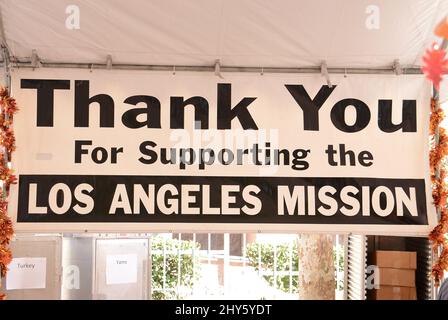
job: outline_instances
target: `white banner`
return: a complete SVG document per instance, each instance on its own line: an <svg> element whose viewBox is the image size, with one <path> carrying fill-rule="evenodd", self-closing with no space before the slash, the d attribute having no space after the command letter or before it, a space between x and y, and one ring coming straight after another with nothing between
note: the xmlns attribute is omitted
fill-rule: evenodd
<svg viewBox="0 0 448 320"><path fill-rule="evenodd" d="M331 76L333 87L328 87L321 75L225 74L224 80L207 73L164 73L135 71L40 69L36 70L14 70L11 90L21 109L13 122L18 146L13 158L13 166L19 177L19 184L12 188L10 209L18 231L262 231L285 232L345 232L379 234L427 234L436 221L428 177L428 132L430 88L422 76L407 75L397 76L359 75Z"/></svg>

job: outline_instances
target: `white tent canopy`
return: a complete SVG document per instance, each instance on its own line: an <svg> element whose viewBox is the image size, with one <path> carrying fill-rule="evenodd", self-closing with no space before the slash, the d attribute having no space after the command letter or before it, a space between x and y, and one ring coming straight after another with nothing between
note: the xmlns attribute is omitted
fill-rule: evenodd
<svg viewBox="0 0 448 320"><path fill-rule="evenodd" d="M7 46L12 61L30 62L33 49L44 63L70 63L105 64L109 54L114 64L181 66L213 66L215 60L220 59L222 66L235 67L278 68L319 67L324 60L330 68L390 68L397 58L403 67L418 67L425 48L437 40L433 35L434 26L448 13L448 0L350 0L340 1L318 0L198 0L192 1L176 0L158 1L136 0L0 0L3 42ZM80 29L70 29L65 25L70 13L66 8L71 5L79 6ZM373 12L378 12L379 29L367 27Z"/></svg>

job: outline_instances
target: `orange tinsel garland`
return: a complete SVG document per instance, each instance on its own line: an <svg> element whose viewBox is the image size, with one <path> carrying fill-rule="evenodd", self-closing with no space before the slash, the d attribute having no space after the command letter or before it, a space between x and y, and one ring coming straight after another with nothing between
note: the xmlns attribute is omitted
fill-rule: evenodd
<svg viewBox="0 0 448 320"><path fill-rule="evenodd" d="M441 167L441 163L448 154L448 137L444 128L438 127L444 118L444 114L436 100L432 99L431 104L430 130L431 138L431 148L429 156L432 183L432 194L434 203L440 214L440 219L438 224L430 233L429 238L432 242L433 246L433 250L437 253L439 247L441 247L442 251L432 269L432 274L435 280L436 287L440 281L443 277L444 270L448 270L448 242L445 235L448 231L448 215L446 207L446 203L448 195L448 189L445 182L446 174L445 169ZM438 129L439 140L436 142L436 135ZM436 175L437 168L439 175Z"/></svg>
<svg viewBox="0 0 448 320"><path fill-rule="evenodd" d="M7 202L2 200L0 200L0 246L5 246L9 245L10 240L14 233L11 220L7 215Z"/></svg>
<svg viewBox="0 0 448 320"><path fill-rule="evenodd" d="M9 189L10 185L16 183L16 178L12 170L8 167L8 162L11 158L12 153L15 149L15 139L13 130L11 126L13 122L13 116L18 110L15 99L9 96L8 90L4 88L0 88L0 174L0 179L3 183L0 189L0 273L0 277L5 277L8 269L6 268L12 259L12 253L9 247L10 241L14 233L12 222L7 213ZM0 300L6 299L6 296L0 294Z"/></svg>

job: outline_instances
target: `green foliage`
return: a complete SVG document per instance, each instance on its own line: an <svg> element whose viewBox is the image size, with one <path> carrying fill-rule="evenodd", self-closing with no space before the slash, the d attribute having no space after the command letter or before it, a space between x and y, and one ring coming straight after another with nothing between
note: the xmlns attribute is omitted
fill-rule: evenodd
<svg viewBox="0 0 448 320"><path fill-rule="evenodd" d="M293 272L298 271L298 255L297 244L295 241L292 247L292 254L291 256L292 264L290 260L290 248L289 244L281 244L277 245L275 251L273 245L261 243L251 243L246 246L246 255L249 260L249 264L254 267L256 271L260 271L259 254L261 257L261 271L265 271L271 274L262 276L269 284L269 285L274 287L274 281L276 281L276 287L285 292L289 292L290 288L290 275L276 275L274 278L274 253L277 260L277 271L291 271ZM298 293L298 276L295 274L292 278L292 284L291 293Z"/></svg>
<svg viewBox="0 0 448 320"><path fill-rule="evenodd" d="M156 237L151 240L152 253L152 298L156 300L175 299L182 299L189 293L193 286L200 276L200 267L199 252L200 246L197 242L174 239L165 239L161 237ZM261 271L268 273L262 277L268 282L270 286L274 287L274 281L276 281L275 287L285 292L289 293L290 289L290 280L289 271L296 273L298 270L298 253L297 242L293 242L291 249L289 243L277 244L275 251L273 245L264 243L251 243L246 246L246 256L249 261L249 265L253 267L256 271L260 271L259 254L261 257ZM338 265L341 271L344 267L344 250L341 246L337 256L335 247L333 253L335 264L335 269ZM297 274L294 274L291 280L291 293L298 293L299 287ZM285 272L285 274L277 274L274 279L274 252L276 256L277 272ZM336 284L339 290L343 290L343 279ZM164 242L166 251L165 258L165 272L164 269L164 256L163 254ZM165 274L165 287L166 291L162 291L164 274ZM180 264L178 251L182 251L180 257ZM179 272L180 265L180 284L178 278ZM195 255L191 254L193 250L197 251ZM292 250L291 260L289 255ZM335 260L338 255L338 261ZM177 290L179 285L180 290Z"/></svg>
<svg viewBox="0 0 448 320"><path fill-rule="evenodd" d="M290 288L290 279L289 275L277 275L274 279L274 246L270 244L260 243L252 243L246 246L246 255L249 260L249 265L255 268L258 272L260 268L259 254L261 257L261 270L270 273L270 275L263 275L264 279L268 282L270 286L274 287L274 281L277 280L276 287L285 292L289 292ZM277 271L290 271L290 248L288 243L277 245L276 251L277 263ZM335 273L338 264L341 271L344 267L344 251L343 247L334 247L333 254L335 265ZM294 242L292 248L292 272L298 272L298 253L297 242ZM293 275L291 293L298 293L299 287L297 275ZM339 290L343 290L343 281L342 279L336 284ZM339 250L338 255L339 259L336 261L337 254L335 253Z"/></svg>
<svg viewBox="0 0 448 320"><path fill-rule="evenodd" d="M165 239L161 237L156 237L151 240L151 248L154 254L152 254L152 298L155 300L180 299L184 297L181 291L189 291L193 286L196 280L198 280L200 272L200 264L198 254L193 257L192 250L199 250L200 246L197 242L174 239ZM173 289L165 291L158 291L164 288L164 273L165 275L165 289ZM189 251L189 253L181 253L179 262L179 250L184 251ZM165 241L165 270L164 269L164 256L163 252L164 246ZM179 286L183 290L175 290ZM179 278L180 271L180 280Z"/></svg>
<svg viewBox="0 0 448 320"><path fill-rule="evenodd" d="M338 269L340 270L344 270L344 247L340 246L338 247L334 247L333 250L333 256L335 267L335 273ZM344 288L344 281L345 280L341 279L336 284L338 290L343 290ZM339 259L336 258L339 257Z"/></svg>

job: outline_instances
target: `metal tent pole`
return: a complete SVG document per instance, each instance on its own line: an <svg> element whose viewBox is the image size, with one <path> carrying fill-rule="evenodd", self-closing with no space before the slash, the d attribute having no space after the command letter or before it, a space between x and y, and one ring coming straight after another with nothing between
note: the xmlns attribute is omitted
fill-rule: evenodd
<svg viewBox="0 0 448 320"><path fill-rule="evenodd" d="M206 72L215 73L215 65L193 66L183 65L185 66L161 65L129 64L121 64L117 63L111 64L106 61L103 63L85 63L63 62L55 62L39 60L39 67L46 68L70 68L94 70L94 69L117 70L132 70L155 71L162 71L173 72L173 67L178 72ZM321 73L321 66L305 67L258 67L236 66L220 66L220 73L236 72L239 73L255 73L264 74L271 73L298 74ZM392 64L389 66L374 68L327 67L328 73L333 74L397 74L396 65ZM13 68L36 68L36 64L29 60L12 59L10 63ZM422 74L420 67L414 66L402 67L400 70L401 74ZM0 62L4 65L4 60Z"/></svg>

